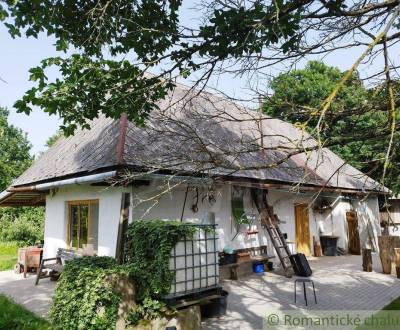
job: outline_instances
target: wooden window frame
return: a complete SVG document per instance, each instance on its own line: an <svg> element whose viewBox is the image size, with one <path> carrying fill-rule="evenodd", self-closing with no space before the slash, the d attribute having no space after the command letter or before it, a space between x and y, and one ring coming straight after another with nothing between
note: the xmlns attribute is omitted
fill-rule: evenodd
<svg viewBox="0 0 400 330"><path fill-rule="evenodd" d="M91 204L95 204L99 205L99 199L89 199L85 200L77 200L67 201L67 206L68 210L67 212L68 216L67 227L67 247L70 249L78 250L82 248L79 248L79 235L78 238L78 248L71 246L71 223L72 217L71 210L72 210L71 206L76 205L87 205L88 207L88 217L90 220L91 216ZM80 231L80 218L78 221L78 227Z"/></svg>

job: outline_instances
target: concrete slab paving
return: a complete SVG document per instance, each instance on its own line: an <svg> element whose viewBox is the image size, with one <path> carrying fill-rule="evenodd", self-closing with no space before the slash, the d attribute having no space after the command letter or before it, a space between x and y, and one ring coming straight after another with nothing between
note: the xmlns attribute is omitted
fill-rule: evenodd
<svg viewBox="0 0 400 330"><path fill-rule="evenodd" d="M2 271L0 274L0 293L8 296L17 303L40 316L47 317L47 315L52 303L52 297L55 288L56 282L48 280L48 278L40 280L39 284L35 286L36 275L29 275L25 279L22 274L16 274L12 271Z"/></svg>
<svg viewBox="0 0 400 330"><path fill-rule="evenodd" d="M326 310L363 310L376 311L381 309L400 295L400 280L393 276L382 274L379 258L374 254L373 259L374 271L370 273L363 272L361 268L361 256L348 256L313 258L310 262L313 272L312 279L315 284L318 303L314 304L311 287L308 291L309 306L305 306L303 294L299 286L297 304L294 303L294 283L295 277L289 279L273 273L265 273L261 275L252 275L238 281L224 281L223 286L229 293L227 315L220 318L210 319L203 322L203 329L262 329L265 316L272 311L294 310L309 313ZM46 279L41 280L38 286L34 286L35 276L31 275L24 279L22 274L16 274L12 271L2 271L0 275L0 292L9 296L15 301L38 315L46 317L52 302L52 297L56 283Z"/></svg>
<svg viewBox="0 0 400 330"><path fill-rule="evenodd" d="M381 309L392 301L400 296L400 280L393 276L382 274L379 258L375 255L373 259L374 272L369 273L363 272L361 266L362 260L361 256L350 256L314 258L310 262L313 273L311 278L315 284L317 299L317 304L314 303L311 286L307 291L308 307L305 302L302 289L298 284L297 304L294 303L294 282L297 277L288 278L272 273L265 273L261 275L252 275L247 278L236 281L227 281L222 285L229 292L228 301L228 314L220 318L210 319L203 322L204 329L263 329L263 320L270 312L290 310L304 311L306 315L326 310L335 311L352 311L361 310L376 311Z"/></svg>

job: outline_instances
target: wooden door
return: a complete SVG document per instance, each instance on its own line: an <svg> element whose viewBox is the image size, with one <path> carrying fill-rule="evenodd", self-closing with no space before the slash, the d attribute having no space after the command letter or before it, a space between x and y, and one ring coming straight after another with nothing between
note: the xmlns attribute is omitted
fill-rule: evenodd
<svg viewBox="0 0 400 330"><path fill-rule="evenodd" d="M309 219L308 204L296 204L295 207L295 223L296 241L296 245L297 253L302 253L307 256L311 256L310 232L309 223Z"/></svg>
<svg viewBox="0 0 400 330"><path fill-rule="evenodd" d="M353 254L360 255L360 241L358 228L358 224L357 213L354 211L349 211L347 212L346 213L346 217L348 228L348 235L349 253Z"/></svg>

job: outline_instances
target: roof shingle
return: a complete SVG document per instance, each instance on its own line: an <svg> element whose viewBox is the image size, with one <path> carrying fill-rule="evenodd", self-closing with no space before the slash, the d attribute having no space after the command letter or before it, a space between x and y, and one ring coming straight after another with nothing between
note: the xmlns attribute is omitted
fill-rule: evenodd
<svg viewBox="0 0 400 330"><path fill-rule="evenodd" d="M262 115L231 102L205 92L196 94L185 87L177 87L170 96L159 104L159 109L152 112L146 127L137 127L129 121L126 127L121 126L122 121L111 119L101 115L90 123L91 130L78 129L73 137L62 138L46 152L25 172L13 183L13 187L53 180L67 176L88 173L121 164L143 168L197 173L293 183L302 183L323 186L361 190L380 190L379 185L375 181L349 165L328 149L312 150L317 143L307 134L288 123ZM298 152L309 148L307 154ZM123 144L122 150L118 148L118 142Z"/></svg>

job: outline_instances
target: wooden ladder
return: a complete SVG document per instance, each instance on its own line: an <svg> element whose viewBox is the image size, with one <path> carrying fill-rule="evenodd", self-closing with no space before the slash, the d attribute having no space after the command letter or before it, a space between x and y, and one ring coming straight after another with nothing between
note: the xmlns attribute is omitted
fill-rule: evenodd
<svg viewBox="0 0 400 330"><path fill-rule="evenodd" d="M279 227L280 220L274 212L273 207L268 205L266 197L266 193L258 189L253 189L252 192L253 196L253 200L256 204L256 206L259 211L261 224L268 233L274 248L282 266L285 276L290 277L294 274L294 271L292 263L290 259L291 252L286 242L286 240Z"/></svg>
<svg viewBox="0 0 400 330"><path fill-rule="evenodd" d="M268 234L271 239L272 244L274 248L282 266L285 276L290 277L294 274L294 270L290 258L291 252L285 238L278 225L280 221L276 214L274 214L272 207L268 206L267 216L261 216L261 223L268 233Z"/></svg>

